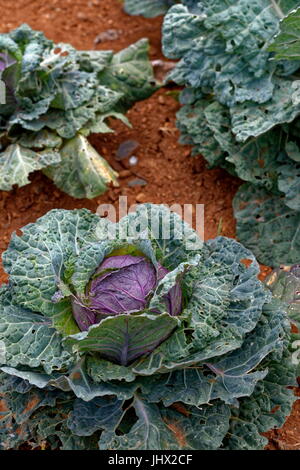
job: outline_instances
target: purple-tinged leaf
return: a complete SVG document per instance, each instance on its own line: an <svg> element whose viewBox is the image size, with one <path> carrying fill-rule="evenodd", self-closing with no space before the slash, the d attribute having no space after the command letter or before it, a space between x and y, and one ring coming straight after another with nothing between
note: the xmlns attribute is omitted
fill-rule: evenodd
<svg viewBox="0 0 300 470"><path fill-rule="evenodd" d="M85 352L98 352L104 358L112 362L126 366L130 364L140 357L149 354L159 345L168 338L179 324L179 320L167 314L157 315L149 315L144 313L136 316L132 315L120 315L108 318L104 320L98 325L91 327L88 332L82 332L68 337L65 341L74 351Z"/></svg>

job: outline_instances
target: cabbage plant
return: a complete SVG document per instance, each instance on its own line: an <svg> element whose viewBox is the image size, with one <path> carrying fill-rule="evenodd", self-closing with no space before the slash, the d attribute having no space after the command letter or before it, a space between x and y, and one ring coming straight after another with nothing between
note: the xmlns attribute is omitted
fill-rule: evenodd
<svg viewBox="0 0 300 470"><path fill-rule="evenodd" d="M117 118L129 124L124 114L135 102L149 97L157 88L148 54L148 41L143 39L116 54L110 51L79 51L70 45L62 43L56 44L45 37L43 33L32 30L28 25L24 25L7 34L0 34L0 78L5 85L5 96L0 101L0 190L10 191L14 185L23 186L29 183L28 175L35 170L42 170L62 190L76 198L92 198L102 194L110 183L117 186L117 174L89 143L86 137L91 133L103 133L112 132L108 125L108 118Z"/></svg>
<svg viewBox="0 0 300 470"><path fill-rule="evenodd" d="M3 449L17 448L23 443L54 449L153 449L261 449L268 441L260 433L282 426L295 398L289 386L295 385L295 370L289 353L290 327L284 306L258 278L259 267L252 253L235 240L222 237L203 243L194 230L164 206L145 204L115 224L86 210L53 210L35 222L24 227L20 235L14 234L2 260L10 281L0 289L0 388L1 398L0 442Z"/></svg>
<svg viewBox="0 0 300 470"><path fill-rule="evenodd" d="M241 242L254 252L260 262L275 267L281 264L292 264L298 261L300 256L299 228L300 224L300 152L299 129L300 104L299 95L300 60L297 25L299 9L280 22L293 8L300 6L299 0L257 0L253 2L246 0L182 0L180 4L172 6L165 16L163 30L163 51L169 59L179 59L178 65L171 72L168 79L186 87L181 94L182 107L177 115L177 125L181 133L181 143L193 145L193 154L203 154L210 167L221 166L247 183L241 187L235 199L234 209L237 220L237 235ZM284 32L278 37L281 26ZM290 43L291 53L286 52Z"/></svg>

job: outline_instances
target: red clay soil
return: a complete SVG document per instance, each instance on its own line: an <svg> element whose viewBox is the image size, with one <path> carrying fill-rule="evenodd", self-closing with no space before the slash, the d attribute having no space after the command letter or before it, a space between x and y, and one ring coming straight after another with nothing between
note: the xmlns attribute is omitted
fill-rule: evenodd
<svg viewBox="0 0 300 470"><path fill-rule="evenodd" d="M90 141L120 174L120 187L111 189L104 195L93 200L76 200L59 191L47 178L40 173L32 174L31 178L32 183L22 188L17 188L9 193L0 191L0 256L7 247L11 234L54 208L72 209L85 207L95 211L100 204L113 203L117 208L119 195L127 195L129 205L144 202L171 204L205 204L205 239L213 238L218 234L235 238L235 223L232 210L232 199L241 182L220 169L208 170L202 157L190 158L190 148L177 143L179 136L175 123L175 114L179 107L178 103L170 94L170 89L164 88L156 93L152 98L135 105L127 115L134 128L130 129L118 122L113 122L114 134L91 136ZM112 49L117 51L144 37L149 37L151 46L150 50L151 60L163 59L161 48L161 18L149 19L127 16L123 11L119 0L32 0L0 0L0 33L7 32L25 22L35 29L42 30L48 37L56 42L68 42L79 49ZM300 401L283 429L270 433L270 449L300 449ZM138 158L138 164L130 168L126 159L121 165L115 158L116 152L120 144L129 139L137 140L140 144L135 154ZM112 29L117 31L117 39L98 43L94 41L100 34ZM144 186L128 186L129 182L138 178L144 180L148 183ZM8 280L0 263L0 283ZM269 272L268 268L262 266L262 278Z"/></svg>

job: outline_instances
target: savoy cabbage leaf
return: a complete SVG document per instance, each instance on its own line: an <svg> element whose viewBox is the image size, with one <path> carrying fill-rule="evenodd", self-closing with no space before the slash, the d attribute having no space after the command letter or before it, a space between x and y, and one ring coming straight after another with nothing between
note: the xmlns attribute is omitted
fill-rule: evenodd
<svg viewBox="0 0 300 470"><path fill-rule="evenodd" d="M246 184L241 187L235 197L233 203L235 214L237 221L237 237L250 248L261 262L270 266L277 267L281 264L292 264L299 259L300 247L300 212L288 208L280 197L271 194L263 188L256 188L252 185Z"/></svg>
<svg viewBox="0 0 300 470"><path fill-rule="evenodd" d="M208 2L204 0L197 2L183 2L170 8L165 16L163 28L163 48L166 56L180 61L167 78L187 87L180 93L182 106L177 115L177 126L181 132L180 143L193 145L192 154L202 154L211 168L218 165L252 185L247 191L248 199L244 201L243 187L237 196L234 208L238 223L238 236L243 243L254 251L260 262L275 266L279 263L296 263L299 259L300 170L299 133L299 82L300 57L285 55L285 50L297 43L297 23L300 1L286 0L282 1L258 0L251 3L245 0ZM259 211L257 193L266 201ZM256 219L252 212L257 204ZM240 198L245 206L241 207Z"/></svg>

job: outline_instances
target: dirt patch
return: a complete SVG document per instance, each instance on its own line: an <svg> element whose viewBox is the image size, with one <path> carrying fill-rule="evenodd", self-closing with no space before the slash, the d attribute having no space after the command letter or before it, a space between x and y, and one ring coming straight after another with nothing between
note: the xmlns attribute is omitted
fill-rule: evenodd
<svg viewBox="0 0 300 470"><path fill-rule="evenodd" d="M31 184L8 193L0 191L0 256L6 248L12 233L55 208L73 209L86 207L95 212L100 204L111 203L118 207L118 199L120 195L127 196L129 205L139 202L148 202L170 204L205 204L205 239L212 238L219 234L231 237L235 237L235 224L232 208L232 199L241 182L220 169L208 170L202 157L190 158L190 148L177 143L179 136L175 123L175 114L179 107L178 102L169 94L170 90L166 88L159 91L150 99L135 105L128 115L134 128L130 129L118 122L112 123L116 134L91 136L90 141L117 171L121 172L120 186L93 200L76 200L59 191L41 172L31 175ZM148 37L151 43L150 54L152 59L163 59L161 51L161 19L146 19L127 16L122 10L121 3L117 0L47 0L16 0L12 2L0 0L1 17L0 22L0 33L7 32L25 22L35 29L41 30L51 39L57 42L68 42L79 49L112 49L117 51L144 37ZM270 448L282 448L295 449L300 440L300 402L283 429L270 433ZM119 162L115 157L120 144L129 139L136 140L140 145L134 153L138 160L136 165L131 167L126 160ZM0 283L7 281L7 276L0 265ZM262 267L262 279L270 272L269 268ZM143 185L135 184L139 181L143 179Z"/></svg>

